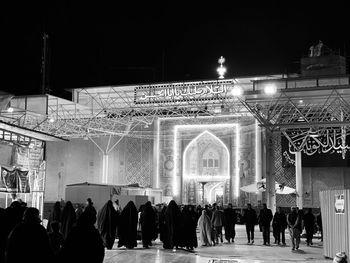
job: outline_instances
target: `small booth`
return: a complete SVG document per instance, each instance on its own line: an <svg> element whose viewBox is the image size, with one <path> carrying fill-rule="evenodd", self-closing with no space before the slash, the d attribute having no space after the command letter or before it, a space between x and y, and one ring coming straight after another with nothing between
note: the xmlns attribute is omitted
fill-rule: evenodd
<svg viewBox="0 0 350 263"><path fill-rule="evenodd" d="M326 190L320 192L320 199L322 219L323 233L323 244L324 256L330 258L334 258L338 252L345 252L347 256L349 256L350 250L350 224L349 226L350 218L350 189L345 189L343 190Z"/></svg>
<svg viewBox="0 0 350 263"><path fill-rule="evenodd" d="M40 212L41 218L43 215L43 207L46 176L46 168L45 153L46 141L59 141L63 139L37 131L25 128L12 124L6 123L0 120L0 168L1 172L0 177L0 206L5 208L11 205L14 200L26 202L28 207L36 207Z"/></svg>
<svg viewBox="0 0 350 263"><path fill-rule="evenodd" d="M98 210L109 200L115 201L117 199L119 200L119 204L123 209L129 201L133 201L138 209L140 205L144 204L148 201L152 201L152 204L162 203L162 189L157 189L140 187L137 185L116 185L98 184L85 182L83 183L71 184L66 186L65 197L65 201L70 201L74 204L85 204L87 199L87 198L91 198L93 202L96 209Z"/></svg>

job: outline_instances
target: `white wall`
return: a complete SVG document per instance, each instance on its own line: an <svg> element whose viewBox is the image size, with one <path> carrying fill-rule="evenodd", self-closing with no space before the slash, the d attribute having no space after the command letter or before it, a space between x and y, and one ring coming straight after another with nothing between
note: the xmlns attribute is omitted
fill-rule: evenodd
<svg viewBox="0 0 350 263"><path fill-rule="evenodd" d="M46 153L47 167L45 197L46 202L55 201L65 197L65 185L84 182L99 183L102 168L101 166L102 156L98 149L92 142L79 139L75 139L68 142L48 142Z"/></svg>
<svg viewBox="0 0 350 263"><path fill-rule="evenodd" d="M46 151L47 169L45 196L45 202L51 202L65 198L65 185L85 182L102 184L102 162L103 154L93 142L89 140L77 139L72 139L68 142L48 142ZM128 138L123 138L114 149L110 151L108 163L108 184L119 185L133 183L138 183L142 186L146 186L152 183L153 174L156 170L153 167L153 141L143 141L142 148L140 139ZM107 148L109 136L93 139L103 150ZM117 142L119 138L111 138L109 148ZM139 159L142 154L142 160Z"/></svg>

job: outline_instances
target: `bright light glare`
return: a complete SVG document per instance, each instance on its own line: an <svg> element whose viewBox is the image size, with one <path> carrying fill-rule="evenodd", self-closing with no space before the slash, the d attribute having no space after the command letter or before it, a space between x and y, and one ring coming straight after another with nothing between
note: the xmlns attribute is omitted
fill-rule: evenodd
<svg viewBox="0 0 350 263"><path fill-rule="evenodd" d="M236 169L235 173L236 177L235 184L236 182L235 189L236 187L234 195L237 199L240 195L240 191L239 187L240 183L239 170L240 150L240 125L238 124L236 124L236 152L235 163Z"/></svg>
<svg viewBox="0 0 350 263"><path fill-rule="evenodd" d="M156 124L157 132L157 139L156 137L157 142L157 146L156 159L157 157L156 166L156 188L159 188L160 175L159 174L159 163L160 153L159 155L160 150L159 146L160 142L160 120L158 117L157 122L157 126Z"/></svg>
<svg viewBox="0 0 350 263"><path fill-rule="evenodd" d="M174 159L173 178L173 197L178 196L179 194L179 185L178 187L176 176L177 164L176 160L177 162L177 126L175 126L174 129L174 145L173 143L174 152L173 161Z"/></svg>
<svg viewBox="0 0 350 263"><path fill-rule="evenodd" d="M10 107L6 110L10 113L11 113L15 110L11 107Z"/></svg>
<svg viewBox="0 0 350 263"><path fill-rule="evenodd" d="M272 95L276 93L277 91L277 87L275 85L271 84L267 85L264 87L264 90L265 94L270 95Z"/></svg>
<svg viewBox="0 0 350 263"><path fill-rule="evenodd" d="M223 194L223 188L222 187L220 188L215 190L216 195L222 196Z"/></svg>
<svg viewBox="0 0 350 263"><path fill-rule="evenodd" d="M236 85L232 88L231 93L234 97L237 97L242 96L243 92L243 90L240 86L236 86Z"/></svg>
<svg viewBox="0 0 350 263"><path fill-rule="evenodd" d="M50 118L49 121L51 123L55 122L55 119L54 118Z"/></svg>
<svg viewBox="0 0 350 263"><path fill-rule="evenodd" d="M226 72L226 68L223 66L219 66L221 67L218 67L217 71L219 75L219 79L223 79Z"/></svg>

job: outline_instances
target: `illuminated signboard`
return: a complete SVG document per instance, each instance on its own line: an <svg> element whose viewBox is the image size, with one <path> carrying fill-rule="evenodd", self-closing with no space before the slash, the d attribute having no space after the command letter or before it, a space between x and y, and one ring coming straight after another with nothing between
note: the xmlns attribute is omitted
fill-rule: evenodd
<svg viewBox="0 0 350 263"><path fill-rule="evenodd" d="M210 100L221 99L226 96L227 92L233 87L233 84L227 83L229 84L223 83L213 84L207 83L209 84L188 84L178 85L156 86L141 86L135 88L135 95L134 102L138 104L170 102L192 101L201 100Z"/></svg>

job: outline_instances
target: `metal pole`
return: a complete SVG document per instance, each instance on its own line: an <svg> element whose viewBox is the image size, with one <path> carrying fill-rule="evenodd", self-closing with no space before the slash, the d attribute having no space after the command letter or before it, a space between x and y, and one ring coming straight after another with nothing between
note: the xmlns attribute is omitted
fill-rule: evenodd
<svg viewBox="0 0 350 263"><path fill-rule="evenodd" d="M267 129L266 136L266 145L267 149L266 153L267 157L266 164L266 187L267 207L271 209L274 214L276 210L276 203L275 182L275 169L274 164L273 143L273 134L269 131Z"/></svg>
<svg viewBox="0 0 350 263"><path fill-rule="evenodd" d="M47 68L48 48L48 36L45 32L43 35L43 43L42 60L42 67L41 69L42 77L41 94L46 94L47 90L46 83L47 82L46 75Z"/></svg>
<svg viewBox="0 0 350 263"><path fill-rule="evenodd" d="M303 207L303 187L302 168L302 164L301 153L299 150L295 155L295 159L296 177L296 193L297 191L296 203L299 209L302 209Z"/></svg>
<svg viewBox="0 0 350 263"><path fill-rule="evenodd" d="M262 155L263 157L262 150L262 142L261 137L262 131L260 126L259 125L257 119L256 121L256 139L256 152L255 150L256 158L255 168L256 170L256 183L262 180ZM259 191L257 194L257 204L262 203L262 192Z"/></svg>

